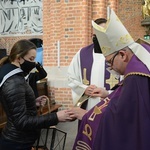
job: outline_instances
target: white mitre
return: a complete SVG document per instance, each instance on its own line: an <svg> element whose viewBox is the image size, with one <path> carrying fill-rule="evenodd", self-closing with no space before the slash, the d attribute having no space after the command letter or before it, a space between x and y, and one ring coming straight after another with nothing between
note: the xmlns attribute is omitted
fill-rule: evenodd
<svg viewBox="0 0 150 150"><path fill-rule="evenodd" d="M102 52L104 55L105 56L109 55L124 48L128 46L133 52L147 67L150 71L150 53L142 46L134 41L133 39L120 20L112 9L110 9L110 15L105 27L102 27L98 25L93 21L92 20L92 25L94 29L96 35L100 45Z"/></svg>

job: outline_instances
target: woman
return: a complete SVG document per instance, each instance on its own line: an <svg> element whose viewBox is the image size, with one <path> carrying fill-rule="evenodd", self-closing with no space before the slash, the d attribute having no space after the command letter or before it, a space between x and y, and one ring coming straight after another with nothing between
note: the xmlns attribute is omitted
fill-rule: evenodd
<svg viewBox="0 0 150 150"><path fill-rule="evenodd" d="M66 121L71 120L69 112L65 110L54 113L43 115L45 116L37 116L36 102L35 99L34 92L26 81L24 75L28 74L35 66L34 60L36 56L36 46L31 42L27 40L21 40L16 42L12 48L9 57L1 59L0 76L0 100L5 111L7 116L7 123L5 127L2 132L0 140L0 150L31 150L33 144L38 137L40 132L39 132L41 128L47 128L50 126L55 125L59 122L63 122Z"/></svg>

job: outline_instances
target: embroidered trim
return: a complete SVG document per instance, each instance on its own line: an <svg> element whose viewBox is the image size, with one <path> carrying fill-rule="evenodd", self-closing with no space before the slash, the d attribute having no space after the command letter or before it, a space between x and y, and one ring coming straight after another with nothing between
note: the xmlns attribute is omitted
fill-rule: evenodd
<svg viewBox="0 0 150 150"><path fill-rule="evenodd" d="M148 74L143 73L139 72L130 72L132 73L128 73L124 78L124 79L129 76L132 75L138 75L143 76L150 77L150 75Z"/></svg>

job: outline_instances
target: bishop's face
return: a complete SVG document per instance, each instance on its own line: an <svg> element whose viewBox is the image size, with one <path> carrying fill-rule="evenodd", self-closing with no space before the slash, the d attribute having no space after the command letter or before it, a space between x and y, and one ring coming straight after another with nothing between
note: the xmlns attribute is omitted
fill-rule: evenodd
<svg viewBox="0 0 150 150"><path fill-rule="evenodd" d="M120 50L121 51L117 51L105 57L106 58L106 62L107 64L110 68L110 70L113 70L117 72L118 74L123 75L124 75L126 67L128 62L127 59L127 55L126 51Z"/></svg>

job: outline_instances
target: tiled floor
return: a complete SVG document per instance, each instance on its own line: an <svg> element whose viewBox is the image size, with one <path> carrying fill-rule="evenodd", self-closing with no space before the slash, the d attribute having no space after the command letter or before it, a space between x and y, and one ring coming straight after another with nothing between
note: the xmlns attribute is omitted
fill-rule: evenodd
<svg viewBox="0 0 150 150"><path fill-rule="evenodd" d="M54 141L54 146L51 147L55 147L50 149L52 141L53 129L50 129L48 134L48 138L46 144L46 148L47 146L48 150L63 150L63 144L64 134L65 136L64 132L67 133L66 136L66 140L64 150L72 150L73 145L75 140L76 134L77 132L78 120L71 122L60 123L56 126L57 127L55 128L59 130L56 130L55 142ZM42 145L43 147L44 144L47 130L44 129L43 131L42 129L41 136L42 134L39 145Z"/></svg>

